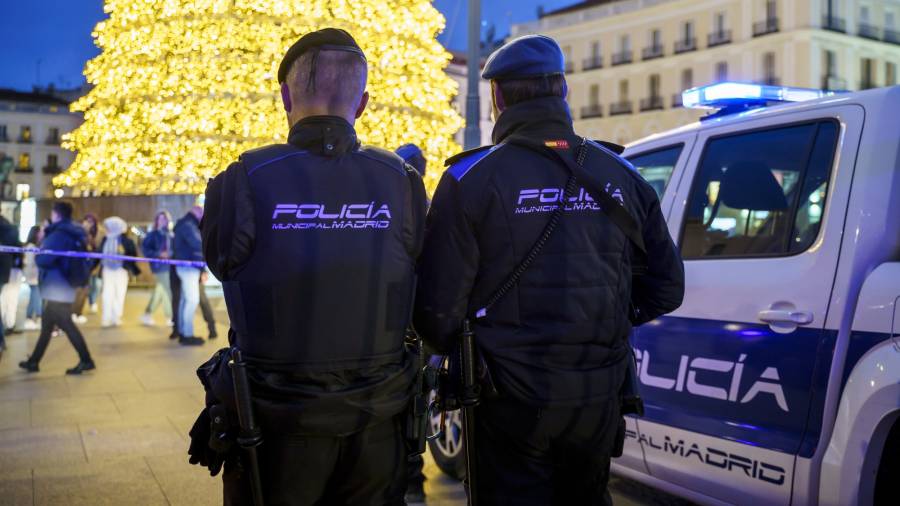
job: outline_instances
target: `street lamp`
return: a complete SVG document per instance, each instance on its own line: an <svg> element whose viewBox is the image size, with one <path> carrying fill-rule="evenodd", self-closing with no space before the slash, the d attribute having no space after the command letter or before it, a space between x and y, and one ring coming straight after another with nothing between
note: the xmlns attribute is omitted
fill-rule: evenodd
<svg viewBox="0 0 900 506"><path fill-rule="evenodd" d="M464 137L464 149L468 150L481 146L479 85L480 81L480 51L481 17L480 12L481 0L468 0L468 40L467 63L466 123Z"/></svg>

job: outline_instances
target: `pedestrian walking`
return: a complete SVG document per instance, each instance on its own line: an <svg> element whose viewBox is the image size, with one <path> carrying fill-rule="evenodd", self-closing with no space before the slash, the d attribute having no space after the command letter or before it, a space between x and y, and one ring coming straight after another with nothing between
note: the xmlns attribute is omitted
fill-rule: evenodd
<svg viewBox="0 0 900 506"><path fill-rule="evenodd" d="M630 165L609 148L575 134L568 105L563 52L553 39L537 35L515 39L491 54L481 76L490 80L495 121L492 145L452 157L433 197L418 279L415 326L430 346L447 354L472 332L481 361L481 403L465 415L473 437L466 441L470 462L469 493L483 504L550 505L611 504L607 488L611 458L617 438L625 438L619 397L632 359L628 338L633 327L678 308L684 291L683 264L669 234L655 191Z"/></svg>
<svg viewBox="0 0 900 506"><path fill-rule="evenodd" d="M287 142L246 152L208 185L203 230L206 263L222 283L231 320L230 341L238 352L238 367L246 361L253 404L264 442L238 461L226 454L223 475L225 504L250 504L254 490L266 504L404 505L407 452L402 429L417 361L404 349L404 334L409 322L415 265L424 228L425 194L420 176L392 152L359 144L354 124L366 108L367 61L356 41L344 30L327 28L305 35L288 50L277 73L290 128ZM228 392L215 387L207 393L208 407L192 429L192 460L219 471L210 446L210 414L233 409ZM203 380L209 385L232 384L228 367L223 364ZM244 407L250 401L244 395L237 401ZM250 454L258 456L258 468L253 466Z"/></svg>
<svg viewBox="0 0 900 506"><path fill-rule="evenodd" d="M115 327L121 325L125 299L130 275L137 276L141 272L134 261L126 261L109 258L104 258L100 261L101 267L102 291L102 312L101 327ZM127 223L119 217L113 216L105 219L103 223L106 233L99 246L100 251L105 255L114 255L137 256L137 251L134 241L127 234Z"/></svg>
<svg viewBox="0 0 900 506"><path fill-rule="evenodd" d="M179 343L183 345L200 345L204 343L203 339L195 336L194 331L194 319L197 308L200 302L200 276L202 269L198 267L180 265L175 267L178 295L173 294L173 300L178 300L178 308L176 314L176 321ZM200 221L203 215L203 208L195 205L185 216L178 220L174 228L173 258L178 260L203 261L202 245L200 230ZM177 286L172 286L174 292Z"/></svg>
<svg viewBox="0 0 900 506"><path fill-rule="evenodd" d="M162 306L164 315L168 322L172 324L171 295L171 286L169 274L169 265L160 263L150 263L150 268L155 280L154 290L141 319L142 324L150 326L155 325L153 318L153 313L158 306ZM170 228L171 216L167 211L160 211L155 215L153 228L146 236L142 243L142 251L144 256L148 258L165 259L171 258L171 253L174 236Z"/></svg>
<svg viewBox="0 0 900 506"><path fill-rule="evenodd" d="M2 286L0 290L0 323L5 330L5 334L16 332L16 324L19 292L21 288L22 276L22 253L2 253L0 257L0 282ZM18 229L3 216L0 216L0 244L7 246L21 246Z"/></svg>
<svg viewBox="0 0 900 506"><path fill-rule="evenodd" d="M99 293L100 281L100 269L99 262L94 262L95 267L94 270L84 286L77 287L75 300L73 304L72 312L73 318L77 323L82 324L87 322L87 318L84 314L85 303L89 303L91 313L98 313L97 298ZM86 213L81 222L81 226L85 229L87 239L87 243L86 247L88 252L96 252L98 249L98 244L100 233L100 228L97 217L91 213Z"/></svg>
<svg viewBox="0 0 900 506"><path fill-rule="evenodd" d="M65 333L78 354L79 362L75 367L68 369L66 373L75 375L96 368L83 336L71 316L71 310L75 297L75 285L80 285L87 279L90 269L86 260L46 254L36 255L35 260L39 268L39 283L42 296L45 301L44 312L41 321L41 331L33 352L27 360L20 362L19 366L29 372L38 372L40 362L49 343L54 328L58 328ZM86 251L87 236L83 228L71 221L72 205L63 201L56 201L53 205L51 215L51 225L47 227L42 245L43 249L62 251Z"/></svg>
<svg viewBox="0 0 900 506"><path fill-rule="evenodd" d="M26 312L26 318L24 325L24 330L36 330L40 328L40 323L43 302L40 294L39 281L39 270L36 262L34 253L25 253L23 264L23 275L29 287L29 300ZM31 248L36 248L40 247L44 234L43 227L39 225L31 226L26 242L26 247Z"/></svg>

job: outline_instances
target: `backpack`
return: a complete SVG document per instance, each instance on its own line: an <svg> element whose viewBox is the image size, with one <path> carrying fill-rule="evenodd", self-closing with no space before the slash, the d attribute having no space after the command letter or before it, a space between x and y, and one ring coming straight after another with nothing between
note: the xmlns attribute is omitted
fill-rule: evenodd
<svg viewBox="0 0 900 506"><path fill-rule="evenodd" d="M92 267L92 262L89 258L67 257L62 257L62 270L66 279L72 287L79 288L87 285L90 278ZM87 252L86 242L82 239L76 239L73 245L72 251L83 252Z"/></svg>

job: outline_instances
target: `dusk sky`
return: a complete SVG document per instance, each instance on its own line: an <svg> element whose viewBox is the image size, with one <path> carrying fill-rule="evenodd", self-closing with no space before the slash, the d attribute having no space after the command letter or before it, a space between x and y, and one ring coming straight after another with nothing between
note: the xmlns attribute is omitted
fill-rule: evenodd
<svg viewBox="0 0 900 506"><path fill-rule="evenodd" d="M102 8L103 0L33 0L23 1L1 0L3 14L0 18L0 33L4 34L7 43L0 55L0 88L30 89L35 84L45 85L52 83L59 87L74 87L83 83L82 69L85 62L99 53L90 35L94 25L105 17ZM482 17L485 27L494 23L498 37L508 34L510 24L535 20L538 7L542 5L547 11L574 3L578 0L482 0ZM467 0L435 0L434 4L447 17L447 27L438 39L450 49L464 50L466 43Z"/></svg>

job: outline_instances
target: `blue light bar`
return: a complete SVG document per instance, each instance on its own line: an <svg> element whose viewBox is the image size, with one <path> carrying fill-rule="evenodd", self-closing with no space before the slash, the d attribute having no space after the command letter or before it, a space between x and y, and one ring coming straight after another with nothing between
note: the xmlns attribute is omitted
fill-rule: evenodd
<svg viewBox="0 0 900 506"><path fill-rule="evenodd" d="M689 89L682 93L682 103L685 108L720 109L717 115L727 114L764 106L770 103L795 102L807 101L832 95L835 92L813 89L763 85L734 82L723 82Z"/></svg>

